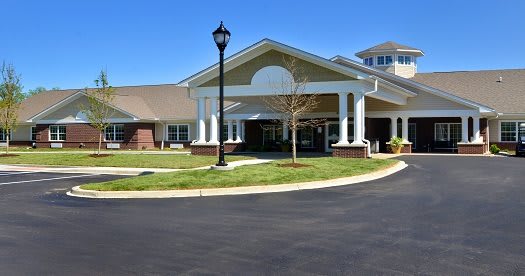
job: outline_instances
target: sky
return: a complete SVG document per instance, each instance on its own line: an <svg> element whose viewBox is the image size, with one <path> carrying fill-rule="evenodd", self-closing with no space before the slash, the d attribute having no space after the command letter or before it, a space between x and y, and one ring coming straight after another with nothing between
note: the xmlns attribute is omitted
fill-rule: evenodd
<svg viewBox="0 0 525 276"><path fill-rule="evenodd" d="M390 40L423 50L426 55L418 60L418 72L425 72L525 68L525 0L420 1L397 0L393 1L283 1L201 1L69 0L28 0L22 1L0 0L0 60L13 65L21 76L24 91L41 86L48 88L59 87L63 89L92 87L101 69L107 69L110 85L117 86L177 83L218 61L218 51L211 35L222 20L232 35L224 55L229 56L265 38L269 38L325 58L341 55L357 60L354 53Z"/></svg>

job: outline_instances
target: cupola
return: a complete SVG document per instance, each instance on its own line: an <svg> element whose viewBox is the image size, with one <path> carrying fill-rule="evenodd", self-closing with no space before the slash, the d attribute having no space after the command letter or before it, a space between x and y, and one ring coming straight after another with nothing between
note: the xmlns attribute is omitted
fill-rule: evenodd
<svg viewBox="0 0 525 276"><path fill-rule="evenodd" d="M419 49L397 43L392 41L389 41L356 53L356 56L362 59L365 65L397 75L406 78L412 78L417 72L417 58L425 54Z"/></svg>

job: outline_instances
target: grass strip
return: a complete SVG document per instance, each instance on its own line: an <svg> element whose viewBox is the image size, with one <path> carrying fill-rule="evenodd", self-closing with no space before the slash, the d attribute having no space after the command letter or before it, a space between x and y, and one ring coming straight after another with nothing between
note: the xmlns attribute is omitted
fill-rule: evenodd
<svg viewBox="0 0 525 276"><path fill-rule="evenodd" d="M309 165L297 168L280 166L290 162L289 160L276 161L264 164L244 166L238 167L231 171L221 171L205 170L185 171L169 173L159 173L122 179L106 182L81 185L82 189L105 191L134 191L157 190L175 190L209 188L218 188L263 185L268 185L303 182L341 178L369 173L390 167L397 163L397 160L385 159L353 159L326 157L318 158L299 158L298 163Z"/></svg>
<svg viewBox="0 0 525 276"><path fill-rule="evenodd" d="M211 156L179 155L130 154L116 154L111 156L98 158L90 157L88 153L42 153L36 154L22 153L17 156L1 157L0 164L14 164L37 165L77 166L108 167L125 167L148 168L162 168L183 169L201 167L215 164L218 160L217 157ZM253 159L252 157L236 155L230 156L226 155L226 161L228 162L240 160Z"/></svg>

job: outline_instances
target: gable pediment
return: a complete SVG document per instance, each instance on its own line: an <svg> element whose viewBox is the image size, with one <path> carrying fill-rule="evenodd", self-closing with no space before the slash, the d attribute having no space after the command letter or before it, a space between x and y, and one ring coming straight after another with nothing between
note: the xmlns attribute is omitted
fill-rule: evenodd
<svg viewBox="0 0 525 276"><path fill-rule="evenodd" d="M260 70L266 67L274 66L283 68L286 67L285 61L295 57L297 66L304 70L304 74L308 77L311 82L332 81L342 81L355 80L356 78L335 71L313 63L273 49L262 54L231 69L224 74L225 86L242 85L250 85L253 77ZM219 86L219 77L216 77L199 86L200 87L206 87Z"/></svg>

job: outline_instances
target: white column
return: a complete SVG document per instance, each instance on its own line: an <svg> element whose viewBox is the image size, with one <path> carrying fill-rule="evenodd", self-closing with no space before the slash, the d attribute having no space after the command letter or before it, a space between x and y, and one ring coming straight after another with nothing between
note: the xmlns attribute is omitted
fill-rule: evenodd
<svg viewBox="0 0 525 276"><path fill-rule="evenodd" d="M288 125L285 121L283 124L283 140L289 140L289 130Z"/></svg>
<svg viewBox="0 0 525 276"><path fill-rule="evenodd" d="M403 142L409 142L408 139L408 117L402 117L402 136Z"/></svg>
<svg viewBox="0 0 525 276"><path fill-rule="evenodd" d="M339 95L339 142L336 144L349 144L348 139L348 96L349 92L340 92Z"/></svg>
<svg viewBox="0 0 525 276"><path fill-rule="evenodd" d="M227 137L227 141L225 142L233 142L233 122L232 120L228 120L227 123L227 132L228 136Z"/></svg>
<svg viewBox="0 0 525 276"><path fill-rule="evenodd" d="M240 120L236 120L236 137L235 142L240 143L242 142L241 133L241 122Z"/></svg>
<svg viewBox="0 0 525 276"><path fill-rule="evenodd" d="M472 117L473 121L473 131L474 141L471 142L481 142L480 137L480 117Z"/></svg>
<svg viewBox="0 0 525 276"><path fill-rule="evenodd" d="M246 140L245 135L245 121L243 121L245 120L241 121L241 126L242 130L241 133L241 137L242 141L246 142L244 141L246 141L245 138Z"/></svg>
<svg viewBox="0 0 525 276"><path fill-rule="evenodd" d="M364 121L362 109L363 109L362 103L363 97L364 99L364 94L360 93L353 93L354 101L354 140L351 144L364 144L362 140L363 136L363 121Z"/></svg>
<svg viewBox="0 0 525 276"><path fill-rule="evenodd" d="M218 102L216 97L211 97L210 100L210 136L209 143L218 143L218 136L217 113L217 104Z"/></svg>
<svg viewBox="0 0 525 276"><path fill-rule="evenodd" d="M205 129L206 127L205 123L206 103L206 99L203 97L199 97L198 100L198 136L197 143L205 143L206 141L206 133Z"/></svg>
<svg viewBox="0 0 525 276"><path fill-rule="evenodd" d="M462 125L462 138L461 142L467 143L469 139L468 138L468 118L470 117L461 117Z"/></svg>
<svg viewBox="0 0 525 276"><path fill-rule="evenodd" d="M392 117L390 118L391 120L391 137L396 137L398 136L397 131L397 122L398 118L396 117Z"/></svg>

